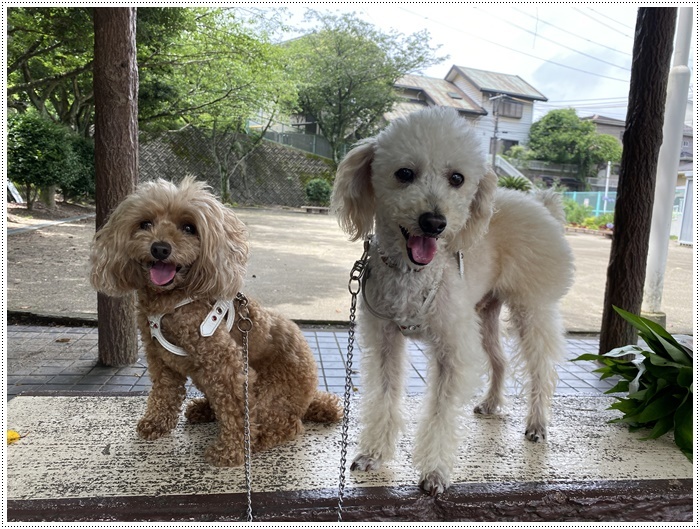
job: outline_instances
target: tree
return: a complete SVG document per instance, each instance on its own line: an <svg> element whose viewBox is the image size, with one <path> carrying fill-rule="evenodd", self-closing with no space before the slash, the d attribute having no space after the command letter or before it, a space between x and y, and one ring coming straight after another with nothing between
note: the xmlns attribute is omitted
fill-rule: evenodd
<svg viewBox="0 0 700 529"><path fill-rule="evenodd" d="M138 176L138 72L136 58L136 8L132 7L94 8L94 35L95 152L96 196L96 223L98 229L104 224L110 212L129 194L134 190ZM134 299L134 294L118 299L98 293L98 357L103 364L116 366L132 364L136 361L138 352Z"/></svg>
<svg viewBox="0 0 700 529"><path fill-rule="evenodd" d="M185 32L169 52L171 72L161 78L160 82L169 87L171 98L161 102L157 112L142 117L149 130L158 129L164 122L169 128L175 124L191 126L207 149L207 154L213 161L219 173L222 201L231 200L231 187L246 188L245 171L239 170L262 140L264 132L278 114L288 112L296 105L296 89L298 82L289 66L289 49L271 44L264 27L237 18L235 10L226 9L191 10L194 15L193 30ZM252 116L259 116L255 129L248 126ZM143 67L142 71L148 72L149 67Z"/></svg>
<svg viewBox="0 0 700 529"><path fill-rule="evenodd" d="M14 182L24 187L27 204L27 209L31 210L40 190L57 186L68 188L78 177L81 169L82 158L73 149L75 135L68 129L41 116L36 112L26 112L21 114L15 113L8 118L8 138L7 153L8 157L7 176Z"/></svg>
<svg viewBox="0 0 700 529"><path fill-rule="evenodd" d="M21 112L30 107L36 108L41 115L66 125L84 136L89 135L94 118L94 103L92 82L94 33L93 28L93 8L73 7L10 7L8 11L8 106ZM145 7L138 10L137 41L139 48L138 65L148 69L143 85L143 97L145 109L167 99L172 90L163 79L172 69L172 58L167 55L181 34L193 28L194 13L182 8L157 8Z"/></svg>
<svg viewBox="0 0 700 529"><path fill-rule="evenodd" d="M315 21L317 26L313 32L290 43L297 59L296 65L302 73L301 78L305 80L299 91L299 104L304 114L313 116L322 134L332 146L334 162L340 161L342 144L373 135L380 125L384 114L398 101L392 85L402 76L440 62L445 58L434 56L437 49L430 46L428 32L422 31L406 36L400 33L385 34L352 14L335 15L310 11L307 18Z"/></svg>
<svg viewBox="0 0 700 529"><path fill-rule="evenodd" d="M661 146L667 81L670 68L677 8L639 8L636 25L626 127L623 136L624 149L622 155L614 219L615 225L607 274L599 352L603 354L615 348L637 343L636 329L614 312L613 305L636 315L640 313L643 295L658 155Z"/></svg>
<svg viewBox="0 0 700 529"><path fill-rule="evenodd" d="M621 156L622 148L614 137L597 133L593 122L579 118L573 108L552 110L532 125L529 134L528 147L531 151L531 157L538 160L564 164L573 164L578 166L578 177L583 183L597 165L610 161L618 162Z"/></svg>
<svg viewBox="0 0 700 529"><path fill-rule="evenodd" d="M262 18L254 9L248 21L240 17L243 10L235 8L139 8L136 31L139 78L139 126L142 131L155 132L191 125L205 141L209 155L219 169L223 198L228 201L230 184L235 175L245 180L245 172L238 170L261 140L265 129L276 115L294 108L298 83L288 65L288 49L271 44L268 32L277 28L280 22L273 12ZM9 104L20 111L32 105L50 119L65 124L87 136L94 121L92 26L93 8L9 8L8 89ZM248 128L248 119L255 114L265 116L252 131ZM251 133L248 140L239 138L241 133ZM247 186L244 181L238 183L238 188Z"/></svg>
<svg viewBox="0 0 700 529"><path fill-rule="evenodd" d="M85 8L51 7L10 7L8 11L7 88L8 106L22 111L31 106L37 109L40 115L67 125L79 133L86 134L92 121L92 23L90 10Z"/></svg>

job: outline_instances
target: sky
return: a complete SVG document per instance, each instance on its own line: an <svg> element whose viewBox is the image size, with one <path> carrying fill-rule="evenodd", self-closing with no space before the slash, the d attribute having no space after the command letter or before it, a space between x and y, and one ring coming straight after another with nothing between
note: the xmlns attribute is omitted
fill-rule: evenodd
<svg viewBox="0 0 700 529"><path fill-rule="evenodd" d="M349 11L386 32L399 32L406 35L424 29L430 33L432 46L440 45L439 55L450 55L446 60L419 73L431 77L444 78L452 65L474 68L519 76L547 97L549 101L535 104L535 120L551 109L573 107L581 117L594 114L621 119L625 119L637 9L637 5L622 3L589 4L575 3L516 4L512 3L387 2L367 3L327 2L302 4L285 4L290 14L289 22L303 33L303 14L306 7L334 12ZM696 50L696 29L694 24L691 52ZM695 71L695 53L691 53L691 71ZM694 72L690 85L695 83Z"/></svg>

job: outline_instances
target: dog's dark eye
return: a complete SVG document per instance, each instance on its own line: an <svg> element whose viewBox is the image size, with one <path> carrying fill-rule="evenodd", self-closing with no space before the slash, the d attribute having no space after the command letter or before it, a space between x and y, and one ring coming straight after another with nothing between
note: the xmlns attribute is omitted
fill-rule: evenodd
<svg viewBox="0 0 700 529"><path fill-rule="evenodd" d="M458 173L453 173L448 179L450 185L454 187L460 187L464 182L464 177L462 174Z"/></svg>
<svg viewBox="0 0 700 529"><path fill-rule="evenodd" d="M139 228L142 230L148 230L152 229L153 225L154 224L150 221L144 221L140 223Z"/></svg>
<svg viewBox="0 0 700 529"><path fill-rule="evenodd" d="M401 168L395 172L395 176L400 182L405 183L412 183L415 178L415 174L413 170L406 168Z"/></svg>
<svg viewBox="0 0 700 529"><path fill-rule="evenodd" d="M196 227L192 224L184 224L182 227L182 231L183 231L188 234L192 235L196 235L197 233Z"/></svg>

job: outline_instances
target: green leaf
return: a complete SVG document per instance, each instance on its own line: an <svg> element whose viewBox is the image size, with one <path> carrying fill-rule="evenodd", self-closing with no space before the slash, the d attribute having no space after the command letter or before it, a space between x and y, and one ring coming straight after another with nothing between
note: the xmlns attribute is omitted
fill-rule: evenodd
<svg viewBox="0 0 700 529"><path fill-rule="evenodd" d="M602 355L587 353L585 353L576 358L570 361L573 361L571 362L582 361L594 361L599 362L603 360Z"/></svg>
<svg viewBox="0 0 700 529"><path fill-rule="evenodd" d="M646 437L640 439L645 440L655 439L665 434L671 430L674 426L674 419L672 415L668 415L659 419Z"/></svg>
<svg viewBox="0 0 700 529"><path fill-rule="evenodd" d="M609 409L614 409L620 411L627 416L634 416L643 410L644 406L640 406L638 402L625 398L616 397L619 401L610 405Z"/></svg>
<svg viewBox="0 0 700 529"><path fill-rule="evenodd" d="M625 392L629 391L629 381L625 380L620 380L615 386L605 391L605 394Z"/></svg>
<svg viewBox="0 0 700 529"><path fill-rule="evenodd" d="M648 423L674 413L678 405L678 401L673 395L665 395L649 403L637 416L638 423Z"/></svg>
<svg viewBox="0 0 700 529"><path fill-rule="evenodd" d="M691 396L685 400L675 413L674 418L674 441L681 449L686 456L692 461L693 449L693 400Z"/></svg>
<svg viewBox="0 0 700 529"><path fill-rule="evenodd" d="M684 368L688 366L660 357L662 356L654 354L649 356L649 360L653 365L660 366L679 368Z"/></svg>
<svg viewBox="0 0 700 529"><path fill-rule="evenodd" d="M684 347L679 344L662 326L648 319L632 314L617 307L613 307L616 312L624 319L640 331L640 334L650 347L658 354L662 356L668 355L670 359L685 365L692 365L692 359Z"/></svg>
<svg viewBox="0 0 700 529"><path fill-rule="evenodd" d="M675 382L680 386L684 388L688 388L692 393L693 379L693 367L681 367L678 371L678 377Z"/></svg>

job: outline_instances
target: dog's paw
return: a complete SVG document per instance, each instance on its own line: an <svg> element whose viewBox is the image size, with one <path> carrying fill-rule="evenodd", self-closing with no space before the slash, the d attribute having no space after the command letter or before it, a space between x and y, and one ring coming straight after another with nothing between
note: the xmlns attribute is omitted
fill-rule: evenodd
<svg viewBox="0 0 700 529"><path fill-rule="evenodd" d="M204 454L205 460L213 466L224 467L234 467L243 465L245 459L243 450L236 449L229 446L225 446L219 443L216 443L211 445L206 449Z"/></svg>
<svg viewBox="0 0 700 529"><path fill-rule="evenodd" d="M536 443L540 442L544 442L546 439L546 430L543 426L533 427L528 426L525 432L525 437L529 440Z"/></svg>
<svg viewBox="0 0 700 529"><path fill-rule="evenodd" d="M495 415L500 414L502 410L499 405L488 401L484 401L477 405L473 410L475 414L486 415Z"/></svg>
<svg viewBox="0 0 700 529"><path fill-rule="evenodd" d="M382 460L381 457L373 457L365 454L361 454L356 457L351 465L350 470L357 470L365 472L368 471L376 471L380 469L382 464Z"/></svg>
<svg viewBox="0 0 700 529"><path fill-rule="evenodd" d="M188 422L195 424L200 423L214 422L216 419L215 414L206 398L194 399L189 403L185 412L185 416Z"/></svg>
<svg viewBox="0 0 700 529"><path fill-rule="evenodd" d="M137 432L140 437L146 440L154 440L169 434L174 427L174 423L171 427L166 421L144 417L139 422L137 426Z"/></svg>
<svg viewBox="0 0 700 529"><path fill-rule="evenodd" d="M432 497L436 497L446 491L449 486L449 478L444 476L439 471L432 471L422 478L420 484L421 489Z"/></svg>

